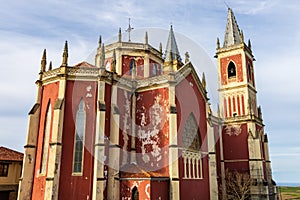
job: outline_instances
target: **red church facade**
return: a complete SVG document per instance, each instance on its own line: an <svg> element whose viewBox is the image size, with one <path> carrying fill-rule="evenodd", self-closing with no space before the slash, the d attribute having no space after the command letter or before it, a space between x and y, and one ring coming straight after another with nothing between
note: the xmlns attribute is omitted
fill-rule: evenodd
<svg viewBox="0 0 300 200"><path fill-rule="evenodd" d="M20 182L19 199L217 199L221 197L220 189L225 180L223 172L227 169L248 173L257 182L251 188L251 199L269 199L273 186L269 159L266 136L263 131L261 112L256 106L256 92L254 83L253 58L250 43L245 45L232 12L229 8L224 47L218 44L217 53L219 77L220 110L214 115L211 110L206 88L206 82L204 74L201 81L189 59L181 60L172 26L171 28L165 53L152 47L148 42L147 32L144 43L124 42L120 30L117 42L105 46L100 38L94 65L86 62L72 66L68 65L68 44L65 44L61 66L52 70L52 63L46 70L46 50L42 56L40 76L37 82L38 89L36 102L29 114L29 125L22 177ZM263 191L259 192L261 182ZM29 155L35 159L28 159ZM236 39L237 31L239 39Z"/></svg>

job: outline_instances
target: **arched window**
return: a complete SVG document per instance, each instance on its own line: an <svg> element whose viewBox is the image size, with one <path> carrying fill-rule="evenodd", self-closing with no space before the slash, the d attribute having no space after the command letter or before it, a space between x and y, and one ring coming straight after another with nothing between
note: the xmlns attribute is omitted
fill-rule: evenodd
<svg viewBox="0 0 300 200"><path fill-rule="evenodd" d="M137 187L135 186L132 190L132 195L131 199L134 200L139 200L139 193Z"/></svg>
<svg viewBox="0 0 300 200"><path fill-rule="evenodd" d="M44 130L43 143L42 156L41 160L40 173L45 174L46 172L48 156L49 141L50 137L51 122L52 112L51 104L49 101L47 108L44 125Z"/></svg>
<svg viewBox="0 0 300 200"><path fill-rule="evenodd" d="M248 80L251 81L252 81L252 73L251 66L252 65L248 64Z"/></svg>
<svg viewBox="0 0 300 200"><path fill-rule="evenodd" d="M129 75L132 75L132 72L135 67L136 69L136 63L134 59L131 59L130 62L130 70Z"/></svg>
<svg viewBox="0 0 300 200"><path fill-rule="evenodd" d="M184 178L193 179L201 179L202 177L202 169L201 148L201 136L199 131L198 124L192 112L187 118L182 137L182 147L183 151L182 153L184 173Z"/></svg>
<svg viewBox="0 0 300 200"><path fill-rule="evenodd" d="M157 75L157 65L158 64L154 63L152 65L152 74L153 76Z"/></svg>
<svg viewBox="0 0 300 200"><path fill-rule="evenodd" d="M86 116L85 109L85 105L83 100L81 100L79 104L78 109L76 115L75 134L74 148L73 167L73 173L82 173L82 169L84 150L84 144L85 128Z"/></svg>
<svg viewBox="0 0 300 200"><path fill-rule="evenodd" d="M232 78L236 77L236 68L235 64L231 61L230 62L227 69L228 77L228 78Z"/></svg>

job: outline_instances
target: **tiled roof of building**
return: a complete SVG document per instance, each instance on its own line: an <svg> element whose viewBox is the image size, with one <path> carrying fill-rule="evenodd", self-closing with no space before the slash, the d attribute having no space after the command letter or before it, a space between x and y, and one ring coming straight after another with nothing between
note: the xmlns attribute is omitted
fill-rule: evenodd
<svg viewBox="0 0 300 200"><path fill-rule="evenodd" d="M1 146L0 147L0 161L23 161L23 153L18 152L8 148Z"/></svg>

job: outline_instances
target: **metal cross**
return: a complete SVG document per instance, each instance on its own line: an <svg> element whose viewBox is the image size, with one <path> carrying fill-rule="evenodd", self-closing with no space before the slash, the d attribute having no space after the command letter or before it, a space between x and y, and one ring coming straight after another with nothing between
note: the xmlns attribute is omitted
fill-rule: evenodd
<svg viewBox="0 0 300 200"><path fill-rule="evenodd" d="M134 28L131 27L130 22L130 17L129 20L129 25L127 30L125 31L128 32L128 41L131 42L130 35L130 33Z"/></svg>

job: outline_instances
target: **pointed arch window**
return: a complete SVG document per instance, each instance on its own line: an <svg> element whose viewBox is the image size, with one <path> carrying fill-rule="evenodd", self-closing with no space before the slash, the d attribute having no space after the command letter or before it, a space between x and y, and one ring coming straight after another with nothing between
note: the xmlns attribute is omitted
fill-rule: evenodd
<svg viewBox="0 0 300 200"><path fill-rule="evenodd" d="M84 144L85 128L86 118L85 105L83 100L81 100L79 104L78 109L76 114L75 133L74 149L73 164L73 173L82 173L83 163L84 148Z"/></svg>
<svg viewBox="0 0 300 200"><path fill-rule="evenodd" d="M201 146L202 142L200 132L198 126L198 124L193 113L191 113L187 118L183 133L182 140L182 147L183 151L182 153L184 173L184 178L191 179L201 179L202 177L202 165Z"/></svg>
<svg viewBox="0 0 300 200"><path fill-rule="evenodd" d="M248 64L248 79L251 83L252 79L252 69L250 64Z"/></svg>
<svg viewBox="0 0 300 200"><path fill-rule="evenodd" d="M227 69L228 77L229 78L235 78L236 76L236 68L235 64L231 61L230 62Z"/></svg>
<svg viewBox="0 0 300 200"><path fill-rule="evenodd" d="M132 75L133 69L136 69L136 63L134 59L131 59L130 62L130 68L129 75Z"/></svg>
<svg viewBox="0 0 300 200"><path fill-rule="evenodd" d="M43 144L42 155L41 159L40 172L42 174L46 174L46 172L48 156L49 143L50 135L51 124L52 112L51 104L49 101L47 108L44 125L44 129Z"/></svg>
<svg viewBox="0 0 300 200"><path fill-rule="evenodd" d="M139 193L137 187L135 186L132 190L132 194L131 197L132 195L131 199L134 200L139 200Z"/></svg>

